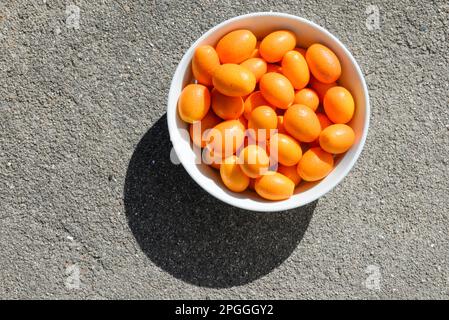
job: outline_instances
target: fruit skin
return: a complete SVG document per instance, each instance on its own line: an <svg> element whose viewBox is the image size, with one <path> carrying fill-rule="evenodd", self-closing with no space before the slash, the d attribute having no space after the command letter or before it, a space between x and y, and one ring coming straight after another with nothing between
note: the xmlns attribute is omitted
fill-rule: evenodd
<svg viewBox="0 0 449 320"><path fill-rule="evenodd" d="M321 82L328 84L337 81L341 74L341 65L339 60L335 53L325 46L317 43L311 45L306 52L306 57L307 63L311 72L316 79Z"/></svg>
<svg viewBox="0 0 449 320"><path fill-rule="evenodd" d="M294 49L296 45L296 37L294 33L290 31L286 30L279 30L281 31L276 31L269 34L262 40L260 45L259 52L264 60L270 63L281 61L285 53L289 51Z"/></svg>
<svg viewBox="0 0 449 320"><path fill-rule="evenodd" d="M254 75L256 79L256 83L259 82L259 81L263 74L267 73L267 64L263 59L259 58L251 58L247 60L246 60L240 64L242 66L246 68L251 71Z"/></svg>
<svg viewBox="0 0 449 320"><path fill-rule="evenodd" d="M270 161L268 156L265 150L259 146L253 144L246 147L240 152L239 157L239 163L243 172L250 178L257 178L263 174L268 170Z"/></svg>
<svg viewBox="0 0 449 320"><path fill-rule="evenodd" d="M320 124L321 130L323 130L329 126L333 124L329 119L324 113L318 113L320 112L316 113L316 114L319 120Z"/></svg>
<svg viewBox="0 0 449 320"><path fill-rule="evenodd" d="M327 84L322 83L318 81L315 77L311 76L310 79L309 83L309 87L314 90L317 94L319 98L319 101L322 103L324 99L324 97L327 91L328 90L333 87L337 86L337 84L338 83L334 82Z"/></svg>
<svg viewBox="0 0 449 320"><path fill-rule="evenodd" d="M291 180L292 180L296 187L301 181L301 178L298 173L297 171L297 167L296 165L290 166L279 165L278 168L278 172L284 175Z"/></svg>
<svg viewBox="0 0 449 320"><path fill-rule="evenodd" d="M238 158L234 155L225 159L220 166L220 175L225 186L232 191L237 192L241 192L247 189L250 182L250 178L244 174L240 166L237 162Z"/></svg>
<svg viewBox="0 0 449 320"><path fill-rule="evenodd" d="M294 50L290 50L283 56L282 63L282 72L288 79L291 83L295 89L303 89L308 83L310 78L310 74L308 66L306 61L302 54Z"/></svg>
<svg viewBox="0 0 449 320"><path fill-rule="evenodd" d="M274 106L282 109L286 109L293 103L295 94L293 87L288 79L283 75L278 73L270 72L263 75L260 81L259 86L263 96L270 104Z"/></svg>
<svg viewBox="0 0 449 320"><path fill-rule="evenodd" d="M324 113L316 113L317 116L320 123L321 131L322 131L329 126L333 124ZM319 140L319 136L317 139L310 143L310 146L313 147L320 146Z"/></svg>
<svg viewBox="0 0 449 320"><path fill-rule="evenodd" d="M245 136L245 128L243 124L238 120L227 120L220 123L211 129L209 131L206 138L206 143L208 147L218 154L222 155L224 157L230 156L235 153L238 148L243 144Z"/></svg>
<svg viewBox="0 0 449 320"><path fill-rule="evenodd" d="M271 107L267 106L259 106L252 111L250 118L248 122L248 129L253 129L255 132L251 131L250 134L255 134L256 140L260 141L264 141L267 139L269 139L272 133L270 130L277 129L277 116L275 112ZM267 131L258 133L258 129L263 129Z"/></svg>
<svg viewBox="0 0 449 320"><path fill-rule="evenodd" d="M324 129L321 133L319 138L319 142L322 149L329 153L338 154L346 152L353 144L355 140L355 135L353 129L347 125L343 124L333 124Z"/></svg>
<svg viewBox="0 0 449 320"><path fill-rule="evenodd" d="M304 153L302 157L297 166L297 170L299 175L303 180L308 181L317 181L322 179L328 175L331 171L333 167L334 163L332 154L329 153L323 150L319 147L313 147Z"/></svg>
<svg viewBox="0 0 449 320"><path fill-rule="evenodd" d="M217 53L213 47L208 45L204 45L197 48L195 51L192 61L192 71L195 78L201 84L208 86L212 86L212 78L213 74L216 69L220 64L219 58Z"/></svg>
<svg viewBox="0 0 449 320"><path fill-rule="evenodd" d="M222 162L223 161L222 157L223 156L219 154L215 154L213 150L206 146L202 151L202 159L205 163L209 165L213 168L219 170Z"/></svg>
<svg viewBox="0 0 449 320"><path fill-rule="evenodd" d="M261 57L259 53L260 41L257 41L256 46L256 47L252 52L249 58L261 58Z"/></svg>
<svg viewBox="0 0 449 320"><path fill-rule="evenodd" d="M339 123L343 124L348 122L352 119L354 112L355 106L353 98L350 92L345 88L340 86L336 86L329 89L325 94L323 104L326 114L331 121L335 123Z"/></svg>
<svg viewBox="0 0 449 320"><path fill-rule="evenodd" d="M272 107L273 109L275 109L275 107L273 107L269 104L269 102L265 99L260 91L255 91L247 97L244 103L244 117L249 120L252 111L256 108L263 105Z"/></svg>
<svg viewBox="0 0 449 320"><path fill-rule="evenodd" d="M284 116L278 115L278 120L277 124L278 123L277 127L278 133L282 133L285 134L288 132L285 130L284 123Z"/></svg>
<svg viewBox="0 0 449 320"><path fill-rule="evenodd" d="M224 95L236 97L237 96L244 96L249 94L254 91L256 84L256 79L253 73L246 68L241 66L237 64L223 64L216 69L213 76L212 81L215 88Z"/></svg>
<svg viewBox="0 0 449 320"><path fill-rule="evenodd" d="M195 122L189 126L189 130L191 138L194 144L203 149L206 145L206 141L203 136L204 132L209 129L214 127L222 121L215 113L210 110L203 119Z"/></svg>
<svg viewBox="0 0 449 320"><path fill-rule="evenodd" d="M211 101L212 109L215 113L217 115L221 118L225 120L229 120L238 119L242 115L244 110L244 105L242 97L232 97L224 95L217 90L213 89L211 93Z"/></svg>
<svg viewBox="0 0 449 320"><path fill-rule="evenodd" d="M243 29L241 30L236 30L229 33L220 39L216 46L216 50L220 60L223 63L231 63L238 64L244 61L249 58L253 53L256 47L257 39L253 33L248 30Z"/></svg>
<svg viewBox="0 0 449 320"><path fill-rule="evenodd" d="M292 166L298 163L302 156L302 150L299 143L296 140L285 134L277 133L272 136L269 142L270 146L270 156L276 160L283 165L288 166Z"/></svg>
<svg viewBox="0 0 449 320"><path fill-rule="evenodd" d="M312 89L308 88L304 88L296 92L295 95L294 104L301 104L305 105L309 107L314 111L316 111L319 105L319 97L317 93Z"/></svg>
<svg viewBox="0 0 449 320"><path fill-rule="evenodd" d="M315 140L319 135L321 131L320 123L314 111L305 105L295 104L288 108L284 115L284 126L287 132L293 137L297 140L303 142L311 142Z"/></svg>
<svg viewBox="0 0 449 320"><path fill-rule="evenodd" d="M198 84L188 84L182 91L179 98L178 103L178 112L182 120L188 123L192 123L195 121L199 121L203 119L208 112L210 107L210 94L208 88L202 85Z"/></svg>
<svg viewBox="0 0 449 320"><path fill-rule="evenodd" d="M244 127L246 130L248 127L248 122L246 118L242 116L238 118L238 120Z"/></svg>
<svg viewBox="0 0 449 320"><path fill-rule="evenodd" d="M262 197L268 200L282 200L290 198L293 194L295 186L294 182L282 174L277 172L273 172L271 171L257 179L255 183L255 189L258 194Z"/></svg>

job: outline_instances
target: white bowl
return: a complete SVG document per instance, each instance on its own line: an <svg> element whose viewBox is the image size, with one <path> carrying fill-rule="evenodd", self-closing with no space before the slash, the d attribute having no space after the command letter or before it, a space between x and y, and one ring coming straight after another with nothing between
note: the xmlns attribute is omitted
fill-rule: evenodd
<svg viewBox="0 0 449 320"><path fill-rule="evenodd" d="M168 99L167 118L171 142L180 161L190 176L205 190L218 199L233 206L253 211L279 211L291 209L305 205L321 197L337 185L348 173L355 163L363 148L368 131L370 110L368 92L363 75L356 61L346 47L334 36L323 28L308 20L289 14L270 12L261 12L243 15L227 20L212 28L200 37L188 50L184 55L177 68L173 77ZM325 179L314 183L302 183L297 187L293 196L287 200L279 201L270 201L262 199L255 193L251 191L246 191L242 193L235 193L228 190L221 181L219 172L204 164L195 163L198 155L193 151L188 133L188 125L181 120L177 111L177 102L180 94L185 85L192 82L191 63L195 48L201 45L208 44L214 46L220 38L229 32L237 29L249 29L260 39L272 31L283 29L291 30L296 34L298 47L307 47L314 43L320 43L330 48L338 56L342 66L342 75L338 82L352 93L356 106L355 114L349 125L354 129L356 137L354 145L343 155L336 158L335 167Z"/></svg>

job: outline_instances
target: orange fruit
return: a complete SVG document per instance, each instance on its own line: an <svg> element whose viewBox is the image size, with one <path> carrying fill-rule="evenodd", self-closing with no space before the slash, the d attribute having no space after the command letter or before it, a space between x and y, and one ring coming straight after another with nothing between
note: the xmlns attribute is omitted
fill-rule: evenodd
<svg viewBox="0 0 449 320"><path fill-rule="evenodd" d="M319 120L320 124L321 130L323 130L329 126L333 124L329 119L324 113L316 113L317 116Z"/></svg>
<svg viewBox="0 0 449 320"><path fill-rule="evenodd" d="M256 178L263 174L268 170L270 161L268 156L265 150L259 146L254 144L250 144L241 151L239 155L239 159L238 163L240 164L242 170L248 177L252 178Z"/></svg>
<svg viewBox="0 0 449 320"><path fill-rule="evenodd" d="M298 164L297 169L299 175L303 180L308 181L315 181L320 180L327 176L331 172L334 163L332 154L329 153L323 150L319 147L313 147L304 153L301 159Z"/></svg>
<svg viewBox="0 0 449 320"><path fill-rule="evenodd" d="M294 191L295 183L281 173L271 171L257 179L255 183L255 189L258 194L262 197L269 200L282 200L290 198Z"/></svg>
<svg viewBox="0 0 449 320"><path fill-rule="evenodd" d="M256 43L256 47L253 51L249 58L259 58L261 57L259 53L260 41L257 41Z"/></svg>
<svg viewBox="0 0 449 320"><path fill-rule="evenodd" d="M326 114L331 121L335 123L347 123L352 119L354 112L355 107L353 98L350 92L345 88L340 86L336 86L329 89L325 94L323 104Z"/></svg>
<svg viewBox="0 0 449 320"><path fill-rule="evenodd" d="M270 156L276 160L283 165L288 166L292 166L298 163L302 156L302 150L299 143L294 139L288 135L280 133L275 133L271 138L269 142L270 148Z"/></svg>
<svg viewBox="0 0 449 320"><path fill-rule="evenodd" d="M244 118L249 119L251 115L251 113L255 108L263 105L273 107L271 108L275 109L275 107L270 106L269 102L265 100L265 99L260 91L255 91L247 97L244 103Z"/></svg>
<svg viewBox="0 0 449 320"><path fill-rule="evenodd" d="M199 121L196 121L192 124L190 124L189 129L190 135L192 140L195 145L201 148L205 148L206 144L205 136L203 136L205 131L215 126L222 121L220 118L211 111L209 111L203 119Z"/></svg>
<svg viewBox="0 0 449 320"><path fill-rule="evenodd" d="M279 30L281 31L276 31L269 34L262 40L260 45L259 52L262 57L266 61L270 63L281 61L285 53L289 51L294 49L296 45L296 37L294 33L290 31L286 30Z"/></svg>
<svg viewBox="0 0 449 320"><path fill-rule="evenodd" d="M256 140L264 141L270 138L271 134L273 133L272 130L277 129L277 116L275 112L271 107L267 106L259 106L252 111L250 118L248 122L248 129L252 129L255 131L250 131L250 134L255 135Z"/></svg>
<svg viewBox="0 0 449 320"><path fill-rule="evenodd" d="M288 108L284 115L284 126L287 132L293 137L299 141L304 142L311 142L315 140L319 135L321 131L320 123L314 111L305 105L295 104Z"/></svg>
<svg viewBox="0 0 449 320"><path fill-rule="evenodd" d="M311 72L316 79L321 82L328 84L337 81L341 74L341 67L340 62L338 58L335 53L325 46L320 44L313 44L306 50L306 59Z"/></svg>
<svg viewBox="0 0 449 320"><path fill-rule="evenodd" d="M224 159L224 160L220 167L220 175L225 186L229 189L234 192L241 192L247 189L250 182L250 178L244 174L238 162L238 158L234 155Z"/></svg>
<svg viewBox="0 0 449 320"><path fill-rule="evenodd" d="M321 103L322 103L326 92L327 92L327 90L338 85L336 84L338 83L334 82L327 84L322 83L312 76L311 77L309 83L309 87L314 90L317 94Z"/></svg>
<svg viewBox="0 0 449 320"><path fill-rule="evenodd" d="M197 48L195 51L192 61L192 71L194 76L198 83L207 86L212 86L212 76L217 67L220 65L218 55L213 47L208 45L204 45Z"/></svg>
<svg viewBox="0 0 449 320"><path fill-rule="evenodd" d="M225 120L229 120L238 119L242 115L244 110L244 105L242 97L232 97L221 94L217 89L213 89L211 93L211 102L212 108L216 115Z"/></svg>
<svg viewBox="0 0 449 320"><path fill-rule="evenodd" d="M246 60L240 64L242 66L246 68L253 73L256 79L256 82L260 82L259 81L263 74L267 73L267 64L263 59L259 58L251 58L247 60Z"/></svg>
<svg viewBox="0 0 449 320"><path fill-rule="evenodd" d="M198 84L188 84L182 91L179 98L178 103L178 112L182 120L188 123L193 123L193 122L202 120L208 112L210 107L210 94L208 88L202 85Z"/></svg>
<svg viewBox="0 0 449 320"><path fill-rule="evenodd" d="M284 123L284 116L280 115L278 115L277 127L278 133L282 133L285 134L288 132L285 130Z"/></svg>
<svg viewBox="0 0 449 320"><path fill-rule="evenodd" d="M308 84L310 76L309 69L306 61L304 57L298 52L294 50L290 50L283 56L282 63L282 72L288 79L291 83L295 89L300 89L304 88Z"/></svg>
<svg viewBox="0 0 449 320"><path fill-rule="evenodd" d="M355 140L355 136L354 132L352 128L345 124L333 124L324 129L321 133L319 137L319 142L322 149L329 153L338 154L346 152L353 144Z"/></svg>
<svg viewBox="0 0 449 320"><path fill-rule="evenodd" d="M301 180L301 178L298 173L297 171L297 167L296 165L290 166L279 165L278 168L278 172L284 175L292 181L295 185L295 186L299 184Z"/></svg>
<svg viewBox="0 0 449 320"><path fill-rule="evenodd" d="M236 30L227 34L219 40L216 46L216 50L220 60L223 63L229 63L238 64L244 61L250 57L256 47L257 40L255 36L251 31L247 30Z"/></svg>
<svg viewBox="0 0 449 320"><path fill-rule="evenodd" d="M329 126L333 124L328 118L325 114L321 113L316 113L317 116L320 123L321 131L322 131ZM317 139L310 143L310 146L314 147L316 146L320 146L319 140L319 136Z"/></svg>
<svg viewBox="0 0 449 320"><path fill-rule="evenodd" d="M241 66L237 64L223 64L216 69L212 78L212 81L215 88L221 93L228 96L244 96L250 94L254 89L256 85L256 79L253 73L246 68Z"/></svg>
<svg viewBox="0 0 449 320"><path fill-rule="evenodd" d="M251 30L239 29L228 33L220 39L215 47L204 45L197 47L193 55L191 66L196 83L187 85L180 94L177 107L180 118L189 125L189 133L194 145L203 148L201 156L205 163L220 171L220 176L226 188L234 192L242 192L249 188L266 200L284 200L292 196L296 185L303 181L317 181L327 176L334 168L334 154L342 154L351 148L355 141L355 134L352 128L345 124L352 120L355 110L354 99L349 91L336 83L342 72L340 61L333 51L317 42L306 49L296 46L296 34L287 30L273 31L259 42ZM321 104L324 111L315 112Z"/></svg>
<svg viewBox="0 0 449 320"><path fill-rule="evenodd" d="M238 121L239 119L239 121L244 127L246 130L248 127L248 123L247 119L243 116L242 116L240 117L239 117Z"/></svg>
<svg viewBox="0 0 449 320"><path fill-rule="evenodd" d="M202 151L202 159L204 163L209 165L213 168L219 170L223 159L222 160L222 155L214 152L213 150L206 146Z"/></svg>
<svg viewBox="0 0 449 320"><path fill-rule="evenodd" d="M235 153L238 148L243 144L245 136L245 128L242 123L238 120L226 120L216 125L216 126L209 130L205 140L206 140L206 145L216 153L222 155L223 157L227 157Z"/></svg>
<svg viewBox="0 0 449 320"><path fill-rule="evenodd" d="M300 104L305 105L312 109L312 110L316 111L319 105L319 98L317 93L313 90L309 88L305 88L296 92L295 95L294 103L296 104Z"/></svg>
<svg viewBox="0 0 449 320"><path fill-rule="evenodd" d="M287 109L293 102L295 93L292 85L288 79L284 75L277 73L270 72L263 75L260 81L259 86L263 96L270 104L276 107L283 109Z"/></svg>

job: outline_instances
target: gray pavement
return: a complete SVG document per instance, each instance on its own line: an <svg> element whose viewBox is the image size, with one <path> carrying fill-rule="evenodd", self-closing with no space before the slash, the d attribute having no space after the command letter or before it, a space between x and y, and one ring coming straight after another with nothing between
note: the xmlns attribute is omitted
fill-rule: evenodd
<svg viewBox="0 0 449 320"><path fill-rule="evenodd" d="M0 298L107 298L337 298L390 299L409 298L449 299L449 5L447 1L323 1L174 1L0 0ZM331 192L306 208L271 214L255 214L224 205L201 190L182 169L169 161L170 146L165 117L166 99L172 74L185 50L206 30L225 19L248 12L271 10L296 14L323 25L346 44L360 64L370 90L372 109L371 125L365 149L350 175ZM370 18L377 7L381 21L377 29Z"/></svg>

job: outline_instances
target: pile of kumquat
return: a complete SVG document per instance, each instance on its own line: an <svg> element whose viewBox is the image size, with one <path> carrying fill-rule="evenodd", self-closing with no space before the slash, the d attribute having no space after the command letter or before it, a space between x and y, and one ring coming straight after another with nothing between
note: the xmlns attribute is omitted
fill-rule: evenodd
<svg viewBox="0 0 449 320"><path fill-rule="evenodd" d="M274 31L259 41L250 30L235 30L222 37L215 46L205 45L196 48L191 66L195 82L187 85L181 92L178 103L178 112L181 119L190 125L190 134L195 148L202 148L202 160L218 170L224 185L233 192L241 192L249 188L256 191L259 196L271 200L281 200L289 198L301 181L317 181L326 177L334 168L334 156L346 152L355 142L354 130L347 124L352 118L355 108L354 99L347 89L337 84L342 71L340 61L333 51L318 42L306 48L298 48L295 34L287 30Z"/></svg>

